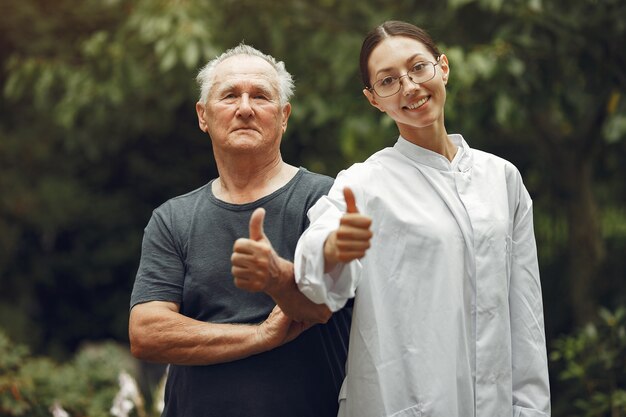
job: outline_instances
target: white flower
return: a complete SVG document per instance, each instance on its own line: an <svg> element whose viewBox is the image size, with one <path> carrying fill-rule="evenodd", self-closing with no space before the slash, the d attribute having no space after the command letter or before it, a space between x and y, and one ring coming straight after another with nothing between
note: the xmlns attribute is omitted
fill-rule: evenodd
<svg viewBox="0 0 626 417"><path fill-rule="evenodd" d="M49 410L52 414L53 417L70 417L68 413L63 409L58 401L55 401L49 409Z"/></svg>
<svg viewBox="0 0 626 417"><path fill-rule="evenodd" d="M138 389L136 381L126 372L122 371L118 377L120 389L114 399L113 404L110 410L111 415L118 417L128 417L130 412L136 407L141 411L143 408L143 401Z"/></svg>

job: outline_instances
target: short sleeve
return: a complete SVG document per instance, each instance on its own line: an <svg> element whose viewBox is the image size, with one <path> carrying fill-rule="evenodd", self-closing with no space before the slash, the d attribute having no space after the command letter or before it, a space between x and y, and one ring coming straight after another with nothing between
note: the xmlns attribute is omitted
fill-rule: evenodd
<svg viewBox="0 0 626 417"><path fill-rule="evenodd" d="M140 262L131 297L131 308L137 304L152 301L169 301L181 303L185 271L181 246L175 237L171 221L170 211L168 205L163 205L153 212L152 216L144 232Z"/></svg>

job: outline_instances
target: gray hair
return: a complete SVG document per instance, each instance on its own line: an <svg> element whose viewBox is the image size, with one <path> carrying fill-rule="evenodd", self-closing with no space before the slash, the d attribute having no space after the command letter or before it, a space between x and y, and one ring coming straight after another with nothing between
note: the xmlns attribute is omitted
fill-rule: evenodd
<svg viewBox="0 0 626 417"><path fill-rule="evenodd" d="M261 58L270 64L276 70L278 85L280 106L286 105L294 94L294 84L292 76L286 70L284 62L278 61L273 57L241 42L239 45L226 51L208 62L199 72L196 79L200 87L200 102L206 103L214 81L214 74L216 66L228 58L239 55L251 56Z"/></svg>

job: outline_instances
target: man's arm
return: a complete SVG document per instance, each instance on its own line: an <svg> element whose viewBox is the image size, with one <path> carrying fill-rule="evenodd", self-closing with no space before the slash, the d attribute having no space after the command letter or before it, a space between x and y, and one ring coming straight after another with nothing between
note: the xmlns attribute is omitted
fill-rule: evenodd
<svg viewBox="0 0 626 417"><path fill-rule="evenodd" d="M259 325L206 323L189 318L179 313L179 304L171 302L153 301L135 305L131 311L129 325L129 337L133 356L146 361L187 365L206 365L234 361L273 349L296 338L307 327L303 324L295 322L285 315L277 305L265 321Z"/></svg>
<svg viewBox="0 0 626 417"><path fill-rule="evenodd" d="M264 209L256 209L250 220L250 239L240 238L235 242L231 259L235 286L250 291L263 291L270 295L286 314L296 320L314 323L325 323L333 312L324 304L316 304L300 292L295 282L294 265L277 255L263 230ZM344 191L348 212L341 218L339 228L330 234L324 246L325 271L330 271L340 263L346 263L363 257L370 244L372 234L370 230L371 219L359 213L356 207L354 196L348 187Z"/></svg>
<svg viewBox="0 0 626 417"><path fill-rule="evenodd" d="M240 238L235 242L231 259L234 282L237 287L252 292L266 291L287 316L300 322L315 323L326 323L333 313L323 304L315 304L300 292L295 283L293 264L279 256L274 250L263 230L263 224L265 213L263 208L255 210L250 220L250 238Z"/></svg>

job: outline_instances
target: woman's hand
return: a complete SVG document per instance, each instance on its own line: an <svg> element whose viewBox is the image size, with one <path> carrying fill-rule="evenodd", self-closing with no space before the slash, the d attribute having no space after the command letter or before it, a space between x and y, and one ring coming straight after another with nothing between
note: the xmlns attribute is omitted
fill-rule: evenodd
<svg viewBox="0 0 626 417"><path fill-rule="evenodd" d="M370 241L372 237L372 232L370 231L371 221L370 217L359 213L356 204L354 195L351 189L347 187L344 190L344 196L346 203L347 210L340 220L340 225L338 229L330 234L326 240L324 246L325 270L327 272L331 271L338 263L346 263L363 257L370 246Z"/></svg>

